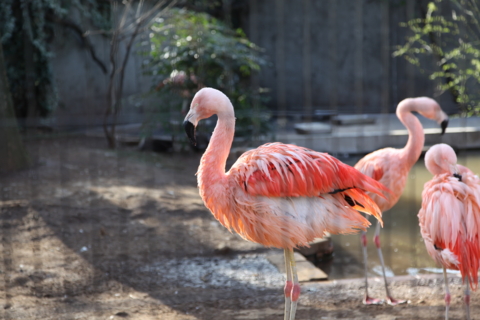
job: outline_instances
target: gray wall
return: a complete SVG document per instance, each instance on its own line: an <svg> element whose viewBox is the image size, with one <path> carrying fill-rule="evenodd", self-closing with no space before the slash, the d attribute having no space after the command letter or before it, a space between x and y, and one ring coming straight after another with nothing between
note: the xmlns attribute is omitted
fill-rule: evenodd
<svg viewBox="0 0 480 320"><path fill-rule="evenodd" d="M71 126L100 125L103 121L103 116L107 104L106 93L108 86L109 74L104 74L101 69L92 59L88 50L83 47L76 34L67 29L57 27L52 50L54 54L52 64L59 95L59 106L49 120L51 125L62 126ZM152 83L150 77L144 75L141 65L143 57L135 53L141 48L137 45L132 48L132 52L126 67L124 84L123 101L123 107L118 119L119 123L142 122L145 108L150 101L141 96L150 90ZM99 35L93 35L88 37L93 45L98 57L109 70L110 67L109 57L110 51L110 43L107 37ZM125 50L125 44L119 49L119 58L123 57ZM73 18L81 25L86 25L73 13ZM137 43L141 43L143 39L148 38L146 34L139 37Z"/></svg>
<svg viewBox="0 0 480 320"><path fill-rule="evenodd" d="M398 102L407 97L424 95L434 97L449 113L457 111L451 96L448 92L438 96L435 89L435 84L403 58L392 58L395 46L404 42L408 29L399 27L399 23L421 15L420 5L422 1L348 0L250 0L244 28L252 41L265 49L273 65L263 71L258 80L260 85L270 88L272 94L271 107L281 112L300 110L308 113L316 109L334 110L340 113L377 113L394 112ZM424 61L433 69L435 62L431 60Z"/></svg>
<svg viewBox="0 0 480 320"><path fill-rule="evenodd" d="M392 53L396 45L402 43L408 29L398 27L399 23L420 15L419 1L353 0L245 0L248 5L248 11L245 15L243 28L251 40L265 49L271 63L255 81L271 90L270 108L280 112L292 111L309 113L317 109L332 110L339 113L379 113L394 112L398 102L406 97L426 95L436 98L449 113L457 111L449 92L435 97L435 84L402 58L393 58ZM59 107L50 119L51 124L62 125L98 125L102 123L106 100L108 78L95 63L75 35L67 30L58 28L53 46L53 67L59 94ZM124 107L119 118L120 123L142 122L146 108L154 104L154 96L148 100L141 96L151 89L151 79L143 74L141 65L143 58L134 51L127 66L124 90ZM109 39L97 35L90 37L99 58L109 67ZM80 22L78 17L72 18ZM432 69L434 61L430 61Z"/></svg>

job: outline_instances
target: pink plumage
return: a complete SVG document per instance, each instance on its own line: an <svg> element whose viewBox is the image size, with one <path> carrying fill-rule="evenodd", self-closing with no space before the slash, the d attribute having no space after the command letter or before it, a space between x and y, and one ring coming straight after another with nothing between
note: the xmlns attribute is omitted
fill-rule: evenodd
<svg viewBox="0 0 480 320"><path fill-rule="evenodd" d="M427 118L435 121L442 126L442 134L448 123L448 117L442 110L438 103L433 99L426 97L420 97L416 98L408 98L401 101L398 105L396 111L397 116L408 130L409 135L407 143L405 147L400 149L392 148L384 148L373 152L367 155L358 162L355 166L356 169L386 186L392 192L388 193L384 193L384 197L374 194L368 193L377 204L382 212L389 210L397 203L405 187L407 177L409 172L420 156L424 143L425 138L422 126L420 122L413 112L417 112ZM392 305L406 302L406 300L398 300L393 298L390 293L387 282L383 257L381 250L379 234L380 230L378 223L375 232L374 240L379 256L382 268L387 299L387 302ZM363 300L365 304L379 304L383 302L382 300L370 297L368 292L366 236L364 232L362 235L362 241L365 269L365 296Z"/></svg>
<svg viewBox="0 0 480 320"><path fill-rule="evenodd" d="M425 163L428 170L434 175L433 179L427 182L422 193L422 207L418 214L421 233L430 256L445 269L460 270L462 277L472 289L476 290L478 283L478 273L480 257L480 182L478 177L466 167L456 164L457 158L453 149L445 144L437 144L429 149L425 157ZM447 286L446 290L447 314L450 297ZM468 306L469 296L468 294L466 300Z"/></svg>
<svg viewBox="0 0 480 320"><path fill-rule="evenodd" d="M456 164L456 156L452 148L445 144L439 144L432 147L426 154L425 163L430 172L434 174L433 179L426 183L422 195L422 207L418 215L422 234L428 252L435 261L448 269L460 270L463 278L467 278L473 290L478 284L478 274L480 255L480 185L477 176L467 168Z"/></svg>
<svg viewBox="0 0 480 320"><path fill-rule="evenodd" d="M380 219L378 208L364 192L379 193L388 191L384 186L331 156L327 154L292 145L277 143L266 144L243 154L226 174L225 164L233 138L234 128L234 119L233 108L227 97L219 91L205 87L197 93L193 100L190 111L186 118L193 123L214 113L218 114L219 119L208 148L202 158L197 174L201 197L214 216L226 227L235 231L246 239L268 246L290 249L297 246L305 246L316 237L322 237L325 232L351 232L368 227L369 223L357 210L371 214ZM354 205L349 205L346 199L351 199Z"/></svg>
<svg viewBox="0 0 480 320"><path fill-rule="evenodd" d="M422 126L419 120L412 112L417 112L425 117L434 121L445 127L448 122L448 117L442 110L436 101L427 97L419 97L417 98L408 98L401 101L398 105L396 111L397 116L408 130L409 135L407 143L405 147L400 149L392 148L385 148L372 152L360 160L353 166L361 172L385 185L393 193L385 194L385 197L379 197L375 194L371 194L372 199L376 201L382 212L389 210L396 204L404 189L409 171L418 160L421 154L424 144L425 138Z"/></svg>
<svg viewBox="0 0 480 320"><path fill-rule="evenodd" d="M298 246L306 246L317 237L322 237L325 232L336 233L351 233L368 227L369 223L357 210L369 213L380 219L377 207L365 193L367 191L379 193L379 184L363 175L358 171L327 154L287 144L270 143L243 154L226 174L228 185L224 190L223 196L227 198L226 207L220 208L215 206L216 197L212 198L205 192L201 192L206 205L223 225L234 230L248 240L268 246L283 248L292 248ZM208 190L209 180L203 181L203 176L199 176L199 185L201 190ZM381 186L381 190L387 189Z"/></svg>
<svg viewBox="0 0 480 320"><path fill-rule="evenodd" d="M240 234L243 238L268 246L284 248L287 265L287 280L285 290L287 319L293 319L300 289L296 275L292 248L299 246L305 246L316 237L322 237L325 232L336 233L349 233L366 229L370 223L357 210L370 214L381 220L379 208L366 192L383 196L382 192L389 193L386 187L327 154L296 146L278 143L266 144L243 154L227 173L225 170L226 161L233 140L235 121L233 106L228 98L220 91L210 88L204 88L195 95L184 123L188 136L194 141L194 130L199 120L209 117L214 114L218 114L218 121L209 145L202 158L197 174L200 194L206 206L223 226Z"/></svg>

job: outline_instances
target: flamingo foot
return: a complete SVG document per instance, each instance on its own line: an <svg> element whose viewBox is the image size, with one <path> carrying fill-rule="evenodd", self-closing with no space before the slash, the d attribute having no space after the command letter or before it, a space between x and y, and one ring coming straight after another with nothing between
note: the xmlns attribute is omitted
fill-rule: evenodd
<svg viewBox="0 0 480 320"><path fill-rule="evenodd" d="M287 280L285 284L284 290L285 298L285 305L284 320L290 320L291 309L292 303L291 294L293 286L293 285L292 281Z"/></svg>
<svg viewBox="0 0 480 320"><path fill-rule="evenodd" d="M400 304L404 304L408 303L408 300L404 300L396 299L390 296L389 297L388 295L386 300L389 305L395 306Z"/></svg>
<svg viewBox="0 0 480 320"><path fill-rule="evenodd" d="M363 304L368 305L380 305L384 303L384 300L370 297L371 296L365 295L363 302Z"/></svg>
<svg viewBox="0 0 480 320"><path fill-rule="evenodd" d="M297 311L298 300L301 291L300 286L298 283L294 283L292 288L291 297L291 307L290 316L289 320L293 320L295 319L296 309Z"/></svg>
<svg viewBox="0 0 480 320"><path fill-rule="evenodd" d="M468 279L466 281L467 290L466 288L465 292L465 296L464 298L466 310L466 316L467 320L470 320L470 293Z"/></svg>

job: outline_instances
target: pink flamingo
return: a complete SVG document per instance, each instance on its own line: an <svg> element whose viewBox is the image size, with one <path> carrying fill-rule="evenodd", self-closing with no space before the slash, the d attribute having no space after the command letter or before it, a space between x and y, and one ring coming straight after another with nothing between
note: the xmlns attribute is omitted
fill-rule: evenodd
<svg viewBox="0 0 480 320"><path fill-rule="evenodd" d="M465 299L467 319L470 319L469 305L470 299L470 287L474 290L478 287L478 274L480 255L480 179L466 167L456 164L457 158L453 149L445 144L437 144L430 148L425 156L425 164L428 170L434 175L433 179L425 184L422 194L422 207L418 214L421 231L428 253L436 262L442 265L445 283L445 299L446 307L444 319L448 319L448 313L451 299L448 284L446 269L460 270L463 280L466 284Z"/></svg>
<svg viewBox="0 0 480 320"><path fill-rule="evenodd" d="M425 137L421 123L418 119L412 112L416 111L425 117L433 120L440 124L442 129L442 135L448 124L448 117L442 110L436 101L427 97L405 99L398 104L396 111L396 115L408 130L409 136L408 141L405 147L401 149L389 148L380 149L367 155L358 162L354 167L359 171L381 183L391 190L391 193L384 193L384 198L374 194L369 194L383 212L392 208L397 202L405 187L407 176L412 167L420 157L424 144ZM405 300L398 300L393 298L390 293L385 272L385 266L379 239L380 225L377 223L375 231L374 240L382 267L386 293L388 303L394 305L407 302ZM362 250L364 258L365 276L365 294L363 304L381 304L384 300L372 298L368 294L367 259L367 243L366 232L361 233Z"/></svg>
<svg viewBox="0 0 480 320"><path fill-rule="evenodd" d="M210 142L201 160L197 174L200 194L206 206L223 226L238 233L245 239L267 246L284 248L287 277L284 290L285 298L285 319L294 319L300 291L293 252L293 248L306 245L316 237L322 237L324 232L339 233L350 233L367 228L370 224L357 210L373 215L381 222L380 211L375 203L366 195L365 191L380 194L387 191L386 187L327 154L317 152L297 146L278 143L266 144L243 154L225 174L226 160L229 154L234 135L235 120L233 107L226 95L216 89L202 88L194 97L184 123L185 130L192 143L195 143L195 127L199 121L217 113L218 121Z"/></svg>

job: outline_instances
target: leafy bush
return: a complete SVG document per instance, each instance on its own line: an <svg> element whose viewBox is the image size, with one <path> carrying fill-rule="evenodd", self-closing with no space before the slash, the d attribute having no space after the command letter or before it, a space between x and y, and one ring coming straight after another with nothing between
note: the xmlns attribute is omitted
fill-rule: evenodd
<svg viewBox="0 0 480 320"><path fill-rule="evenodd" d="M37 116L46 117L57 107L58 95L52 70L51 61L53 54L50 49L50 44L56 35L55 30L55 25L70 29L77 24L68 18L69 10L76 8L81 16L99 28L106 28L109 24L110 3L99 0L78 0L72 1L50 0L20 1L16 0L0 0L0 40L3 45L8 78L14 106L17 117ZM29 103L27 97L34 94L37 110L30 110L33 114L28 115ZM28 75L31 79L34 88L29 91L26 79Z"/></svg>
<svg viewBox="0 0 480 320"><path fill-rule="evenodd" d="M268 128L264 113L265 89L250 86L250 77L254 72L258 72L267 62L260 48L248 40L242 29L232 30L220 21L204 13L198 13L182 9L175 9L164 19L159 19L151 28L150 38L151 44L150 59L146 67L149 73L154 76L154 87L159 95L161 103L155 106L156 110L163 119L164 128L170 126L172 119L166 115L172 114L174 124L181 122L189 103L196 91L205 86L217 88L225 93L231 100L235 108L237 123L236 135L249 139L267 132Z"/></svg>

